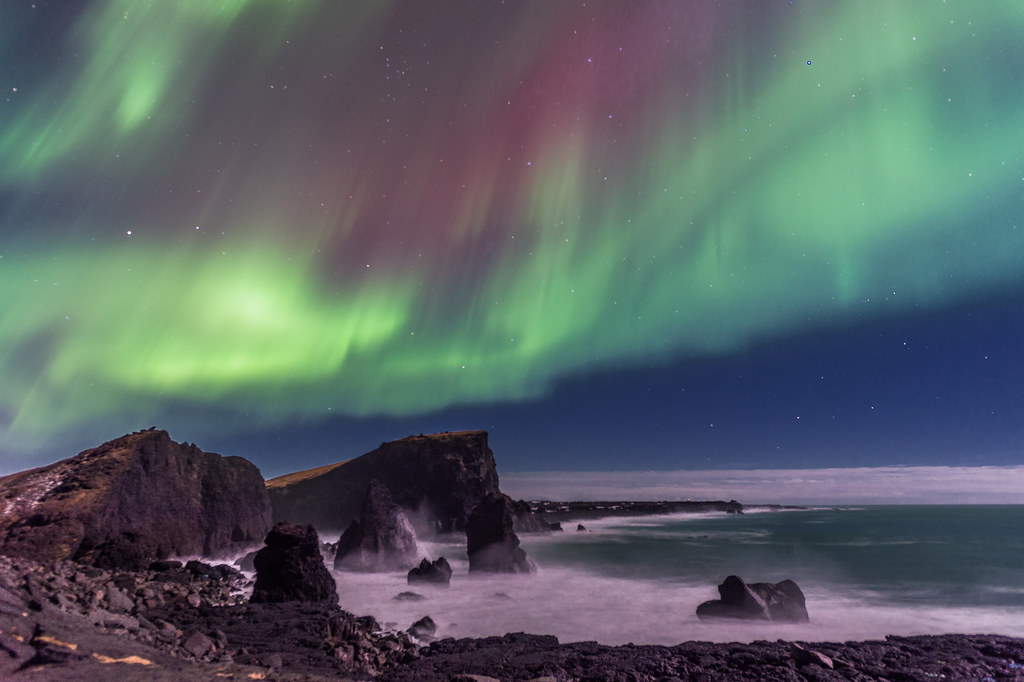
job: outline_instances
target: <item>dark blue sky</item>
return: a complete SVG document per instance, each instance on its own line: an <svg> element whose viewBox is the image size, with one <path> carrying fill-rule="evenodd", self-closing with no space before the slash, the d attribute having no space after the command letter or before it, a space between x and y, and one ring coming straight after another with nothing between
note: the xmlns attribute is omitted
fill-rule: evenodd
<svg viewBox="0 0 1024 682"><path fill-rule="evenodd" d="M755 344L745 351L720 356L683 358L661 366L594 373L564 380L546 400L457 409L412 419L344 420L246 437L215 438L208 444L225 452L245 452L271 476L361 454L385 440L415 433L468 428L487 428L501 471L852 467L898 465L1020 465L1024 430L1024 367L1019 348L1024 335L1024 308L1021 295L1008 292L937 311L903 314Z"/></svg>

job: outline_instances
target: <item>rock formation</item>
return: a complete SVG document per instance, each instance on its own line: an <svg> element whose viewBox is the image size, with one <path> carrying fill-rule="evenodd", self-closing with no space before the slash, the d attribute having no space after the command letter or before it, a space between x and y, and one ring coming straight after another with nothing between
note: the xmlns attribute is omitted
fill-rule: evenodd
<svg viewBox="0 0 1024 682"><path fill-rule="evenodd" d="M194 445L175 443L165 431L151 429L130 434L50 465L0 478L0 553L46 561L69 559L101 567L144 568L154 559L175 555L224 556L258 543L271 524L270 502L259 470L245 459L206 453Z"/></svg>
<svg viewBox="0 0 1024 682"><path fill-rule="evenodd" d="M417 548L415 533L406 515L393 501L387 487L374 478L370 483L364 499L359 520L352 522L339 540L334 565L337 570L383 571L406 568L415 563Z"/></svg>
<svg viewBox="0 0 1024 682"><path fill-rule="evenodd" d="M777 583L757 583L747 584L738 576L729 576L718 588L721 598L699 604L696 612L699 618L732 618L786 622L807 622L809 618L806 608L804 595L794 581L788 580Z"/></svg>
<svg viewBox="0 0 1024 682"><path fill-rule="evenodd" d="M336 583L324 564L318 536L315 529L310 525L299 526L279 521L266 536L266 546L257 553L254 561L257 575L251 599L251 603L271 603L292 601L333 603L337 601Z"/></svg>
<svg viewBox="0 0 1024 682"><path fill-rule="evenodd" d="M430 616L426 616L416 621L407 631L410 635L420 640L433 638L437 628L436 624Z"/></svg>
<svg viewBox="0 0 1024 682"><path fill-rule="evenodd" d="M461 531L469 514L482 499L498 492L498 479L493 454L488 446L486 431L466 431L430 435L411 436L383 444L374 451L352 460L271 479L267 484L275 519L312 524L322 531L344 529L359 516L361 501L371 479L377 479L389 488L395 503L405 509L423 512L412 519L418 533Z"/></svg>
<svg viewBox="0 0 1024 682"><path fill-rule="evenodd" d="M521 548L519 540L513 528L513 504L506 495L493 495L483 500L473 511L466 523L467 545L470 572L528 573L535 571L536 567Z"/></svg>
<svg viewBox="0 0 1024 682"><path fill-rule="evenodd" d="M424 583L448 586L453 572L451 566L444 557L440 557L432 563L425 557L418 566L410 570L407 575L407 583L411 585L417 583Z"/></svg>

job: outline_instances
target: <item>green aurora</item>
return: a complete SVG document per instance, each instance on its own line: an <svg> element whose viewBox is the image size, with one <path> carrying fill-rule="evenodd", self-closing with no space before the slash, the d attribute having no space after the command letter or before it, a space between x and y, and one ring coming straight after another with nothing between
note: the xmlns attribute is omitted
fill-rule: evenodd
<svg viewBox="0 0 1024 682"><path fill-rule="evenodd" d="M1024 89L1024 15L1015 2L758 3L712 10L695 3L593 4L586 10L560 3L526 2L494 12L430 12L411 2L149 2L94 1L69 14L41 62L31 58L48 25L35 9L1 9L0 53L18 65L0 80L8 96L0 110L0 291L0 450L22 454L46 447L62 433L103 434L155 423L184 408L207 427L231 414L257 415L265 425L349 415L416 415L456 405L539 399L563 377L597 369L659 364L681 354L723 354L751 343L847 321L947 305L1024 281Z"/></svg>

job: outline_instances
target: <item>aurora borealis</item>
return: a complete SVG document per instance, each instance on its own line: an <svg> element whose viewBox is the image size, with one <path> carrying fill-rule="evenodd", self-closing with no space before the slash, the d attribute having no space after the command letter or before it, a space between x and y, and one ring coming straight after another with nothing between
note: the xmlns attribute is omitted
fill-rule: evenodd
<svg viewBox="0 0 1024 682"><path fill-rule="evenodd" d="M507 468L762 466L900 463L980 457L1009 457L1023 435L1020 296L1024 280L1024 13L1011 2L612 1L96 0L78 3L11 0L0 7L0 430L0 470L20 470L154 423L206 448L249 457L270 475L347 456L414 431L488 427L499 459Z"/></svg>

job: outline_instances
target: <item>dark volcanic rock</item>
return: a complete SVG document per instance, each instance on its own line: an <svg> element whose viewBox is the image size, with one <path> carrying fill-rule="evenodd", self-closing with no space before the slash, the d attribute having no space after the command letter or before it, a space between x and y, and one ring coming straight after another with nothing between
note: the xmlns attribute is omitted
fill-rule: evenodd
<svg viewBox="0 0 1024 682"><path fill-rule="evenodd" d="M551 533L553 523L544 515L536 512L531 504L523 500L514 501L510 496L508 502L512 512L513 524L513 530L517 533Z"/></svg>
<svg viewBox="0 0 1024 682"><path fill-rule="evenodd" d="M520 547L520 542L513 528L513 513L512 504L507 496L497 495L485 499L474 509L466 524L469 571L516 573L527 573L535 571L536 567Z"/></svg>
<svg viewBox="0 0 1024 682"><path fill-rule="evenodd" d="M406 631L411 635L419 639L425 639L432 638L436 632L437 628L436 624L430 616L425 616L417 621Z"/></svg>
<svg viewBox="0 0 1024 682"><path fill-rule="evenodd" d="M991 635L961 635L889 637L884 641L822 643L796 648L784 641L775 642L729 643L688 642L675 646L605 646L592 642L561 644L553 637L517 633L479 639L442 639L423 649L419 658L385 672L383 682L447 682L460 679L534 680L540 678L559 680L648 680L652 681L691 680L740 682L867 681L878 680L1012 680L1021 678L1020 660L1024 657L1024 640Z"/></svg>
<svg viewBox="0 0 1024 682"><path fill-rule="evenodd" d="M408 567L415 562L417 547L415 533L405 513L394 503L387 487L375 479L372 479L362 505L360 520L352 522L339 541L334 565L336 569L364 571L385 571Z"/></svg>
<svg viewBox="0 0 1024 682"><path fill-rule="evenodd" d="M322 531L344 529L359 516L361 501L371 479L376 479L386 485L395 503L405 509L420 511L422 515L412 519L418 532L463 530L469 514L482 499L498 492L498 479L493 454L488 446L486 431L467 431L429 435L412 436L383 444L374 451L352 460L276 478L267 483L275 519L312 524Z"/></svg>
<svg viewBox="0 0 1024 682"><path fill-rule="evenodd" d="M432 563L424 557L419 565L408 572L407 579L407 584L422 583L438 584L446 586L450 584L450 580L453 572L451 566L444 557L440 557Z"/></svg>
<svg viewBox="0 0 1024 682"><path fill-rule="evenodd" d="M730 618L777 621L782 622L807 622L809 618L806 609L804 595L794 581L786 580L776 584L768 583L757 583L747 584L738 576L729 576L718 588L721 598L699 604L696 612L699 618Z"/></svg>
<svg viewBox="0 0 1024 682"><path fill-rule="evenodd" d="M203 452L196 445L174 443L165 431L149 430L130 434L51 465L0 478L0 553L46 561L69 559L102 567L145 568L154 559L175 555L224 556L257 543L270 526L270 502L259 470L245 459Z"/></svg>
<svg viewBox="0 0 1024 682"><path fill-rule="evenodd" d="M318 535L312 526L299 526L280 521L266 536L266 546L257 553L254 562L257 573L251 603L271 603L291 601L332 603L337 601L336 583L323 563Z"/></svg>

